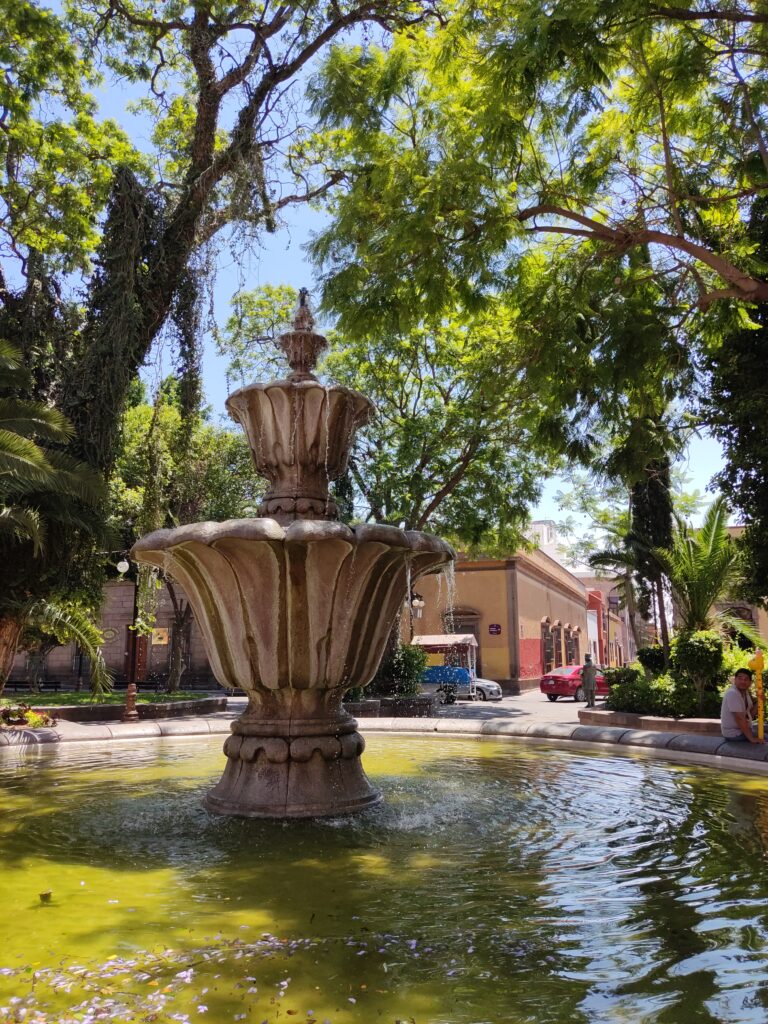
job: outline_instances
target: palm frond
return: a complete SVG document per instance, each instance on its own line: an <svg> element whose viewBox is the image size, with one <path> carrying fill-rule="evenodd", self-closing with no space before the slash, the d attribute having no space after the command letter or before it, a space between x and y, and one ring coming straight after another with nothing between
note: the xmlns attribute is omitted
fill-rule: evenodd
<svg viewBox="0 0 768 1024"><path fill-rule="evenodd" d="M713 614L713 620L722 632L730 632L743 635L757 648L764 650L768 649L768 642L752 624L737 616L723 611L718 611Z"/></svg>
<svg viewBox="0 0 768 1024"><path fill-rule="evenodd" d="M65 416L57 410L35 401L7 397L0 399L0 430L6 430L28 437L34 436L39 439L61 442L68 440L73 434L72 426Z"/></svg>
<svg viewBox="0 0 768 1024"><path fill-rule="evenodd" d="M51 467L44 451L33 441L9 430L0 429L0 477L7 476L26 479L35 484L44 480L51 471Z"/></svg>
<svg viewBox="0 0 768 1024"><path fill-rule="evenodd" d="M723 621L715 609L715 604L737 590L741 577L741 572L738 552L727 530L728 509L724 498L718 498L708 509L701 527L692 530L687 527L679 527L675 530L671 547L654 550L654 556L670 584L682 630L686 632L713 628Z"/></svg>
<svg viewBox="0 0 768 1024"><path fill-rule="evenodd" d="M32 508L24 508L12 506L0 506L0 546L4 536L14 541L26 540L32 542L34 557L41 555L45 537L45 526L38 511Z"/></svg>
<svg viewBox="0 0 768 1024"><path fill-rule="evenodd" d="M15 370L21 368L21 361L20 354L17 348L4 339L0 338L0 371Z"/></svg>
<svg viewBox="0 0 768 1024"><path fill-rule="evenodd" d="M83 610L75 606L58 604L54 601L40 601L32 605L29 621L57 637L60 641L76 643L90 660L91 687L93 694L97 696L111 691L113 686L113 678L106 666L100 649L103 639L101 632L91 617Z"/></svg>
<svg viewBox="0 0 768 1024"><path fill-rule="evenodd" d="M607 550L590 555L588 559L590 566L597 568L604 568L616 571L618 569L625 570L634 570L636 561L633 555L630 551L626 551L619 549L607 549Z"/></svg>

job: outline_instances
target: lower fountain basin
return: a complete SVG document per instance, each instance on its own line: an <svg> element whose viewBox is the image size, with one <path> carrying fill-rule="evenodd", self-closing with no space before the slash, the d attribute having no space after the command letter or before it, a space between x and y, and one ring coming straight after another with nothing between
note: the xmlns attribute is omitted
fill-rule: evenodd
<svg viewBox="0 0 768 1024"><path fill-rule="evenodd" d="M764 1024L768 987L764 935L768 885L768 797L761 779L604 750L599 754L504 741L371 734L365 757L371 778L387 800L357 818L290 821L215 819L199 806L222 757L217 738L0 749L0 858L3 864L0 979L0 1020L93 1021L216 1024L309 1021L355 1024L416 1020L421 1024L536 1021L540 1024L612 1024L710 1021Z"/></svg>
<svg viewBox="0 0 768 1024"><path fill-rule="evenodd" d="M379 798L366 779L359 759L364 746L353 719L340 706L346 689L365 686L373 676L413 580L449 565L456 555L448 543L430 535L382 525L349 527L336 522L296 521L285 527L269 518L191 525L152 533L133 546L132 557L167 572L182 585L195 612L214 674L223 687L241 688L250 696L247 711L234 724L225 751L229 760L223 777L205 803L215 813L281 817L331 815L363 809Z"/></svg>

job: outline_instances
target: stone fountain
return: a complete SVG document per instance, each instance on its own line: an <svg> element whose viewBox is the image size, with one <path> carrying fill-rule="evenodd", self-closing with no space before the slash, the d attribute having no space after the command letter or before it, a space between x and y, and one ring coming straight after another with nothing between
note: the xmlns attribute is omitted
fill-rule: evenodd
<svg viewBox="0 0 768 1024"><path fill-rule="evenodd" d="M342 386L323 386L311 372L327 340L314 331L314 322L303 290L292 329L278 339L292 371L286 380L252 384L233 393L225 403L230 414L245 430L257 472L269 480L269 488L259 508L260 518L202 523L157 531L136 542L131 555L168 573L184 587L200 627L214 675L223 687L244 689L249 702L223 747L228 761L222 778L206 797L206 807L214 813L264 817L297 817L341 814L360 810L378 802L381 796L371 787L360 762L365 743L341 702L345 691L371 681L414 579L447 566L456 555L450 546L432 535L381 525L343 525L328 486L345 471L355 432L371 418L374 406L364 395Z"/></svg>

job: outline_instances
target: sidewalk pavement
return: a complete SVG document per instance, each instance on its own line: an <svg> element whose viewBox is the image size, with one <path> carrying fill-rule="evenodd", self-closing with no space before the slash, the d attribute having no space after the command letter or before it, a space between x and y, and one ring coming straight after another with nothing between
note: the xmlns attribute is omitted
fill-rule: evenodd
<svg viewBox="0 0 768 1024"><path fill-rule="evenodd" d="M516 738L524 741L531 740L561 747L623 748L623 752L641 749L667 759L768 775L768 746L725 741L719 736L653 731L617 727L580 725L577 712L585 706L567 698L550 703L539 691L529 691L497 702L462 702L442 708L438 718L360 718L357 726L363 734L385 732ZM61 721L53 729L0 730L0 748L31 749L57 743L226 735L233 720L240 715L246 704L246 698L229 698L227 711L201 717L186 717L125 723L81 723Z"/></svg>

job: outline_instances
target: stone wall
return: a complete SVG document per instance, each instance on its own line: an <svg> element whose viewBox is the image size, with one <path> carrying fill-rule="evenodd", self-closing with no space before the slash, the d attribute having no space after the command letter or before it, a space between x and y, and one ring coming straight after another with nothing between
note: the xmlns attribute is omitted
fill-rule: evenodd
<svg viewBox="0 0 768 1024"><path fill-rule="evenodd" d="M103 656L118 685L127 682L129 648L134 607L134 585L130 582L115 582L106 584L100 623L104 631ZM173 608L167 591L164 587L158 594L156 625L157 630L153 638L146 639L146 670L142 675L151 681L163 682L167 675L170 658ZM42 682L57 682L67 687L76 686L80 678L85 689L89 681L87 659L81 660L74 644L53 649L48 656ZM183 689L216 689L218 685L210 669L201 634L193 618L191 628L188 668L182 679ZM16 657L10 680L23 680L26 675L27 656L23 652ZM180 598L185 599L183 591L178 586L175 591Z"/></svg>

